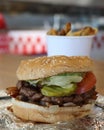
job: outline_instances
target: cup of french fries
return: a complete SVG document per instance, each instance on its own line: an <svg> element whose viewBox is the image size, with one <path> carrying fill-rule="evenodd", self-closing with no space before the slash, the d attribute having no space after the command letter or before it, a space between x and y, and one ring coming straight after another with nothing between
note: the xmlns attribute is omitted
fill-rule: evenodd
<svg viewBox="0 0 104 130"><path fill-rule="evenodd" d="M93 28L89 26L87 26L81 29L76 31L72 31L71 27L71 23L66 23L64 27L65 28L63 28L59 30L54 29L50 29L47 33L46 40L47 38L47 54L48 56L57 55L75 56L90 56L91 49L94 36L97 34L98 30L95 28Z"/></svg>

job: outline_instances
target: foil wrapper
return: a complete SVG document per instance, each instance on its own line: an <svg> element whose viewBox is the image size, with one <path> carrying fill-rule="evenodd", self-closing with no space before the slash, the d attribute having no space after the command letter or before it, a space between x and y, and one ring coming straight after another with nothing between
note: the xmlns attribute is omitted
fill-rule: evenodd
<svg viewBox="0 0 104 130"><path fill-rule="evenodd" d="M98 97L96 101L95 105L90 115L82 118L80 119L71 120L70 122L59 122L55 124L44 124L40 123L26 122L23 121L14 116L12 112L7 109L7 107L11 106L12 105L11 103L11 99L0 100L0 130L104 130L104 96L98 95Z"/></svg>

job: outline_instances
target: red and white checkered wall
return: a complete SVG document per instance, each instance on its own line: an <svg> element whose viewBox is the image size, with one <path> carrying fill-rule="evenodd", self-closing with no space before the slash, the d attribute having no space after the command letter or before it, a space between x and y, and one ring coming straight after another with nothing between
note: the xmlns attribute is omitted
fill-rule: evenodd
<svg viewBox="0 0 104 130"><path fill-rule="evenodd" d="M8 35L10 40L9 43L9 51L10 53L23 54L41 54L46 53L46 32L44 31L10 31Z"/></svg>

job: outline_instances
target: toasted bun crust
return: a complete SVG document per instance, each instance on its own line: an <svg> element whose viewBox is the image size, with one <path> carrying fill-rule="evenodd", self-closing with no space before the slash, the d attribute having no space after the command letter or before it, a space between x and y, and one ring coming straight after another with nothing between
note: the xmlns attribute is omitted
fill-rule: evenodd
<svg viewBox="0 0 104 130"><path fill-rule="evenodd" d="M12 109L13 109L13 113L18 117L24 120L32 121L36 122L53 123L54 123L62 121L68 121L76 118L80 118L89 114L90 113L92 108L93 108L93 104L88 104L81 107L80 106L70 107L63 107L55 106L47 107L39 106L37 105L24 102L14 99L12 100L13 104Z"/></svg>
<svg viewBox="0 0 104 130"><path fill-rule="evenodd" d="M75 56L70 57L64 56L53 56L49 57L43 56L45 57L40 57L32 59L21 61L21 62L17 70L17 76L19 80L23 80L36 79L42 78L50 76L56 75L60 73L69 72L82 72L91 71L92 69L92 61L89 57L83 56L85 57L77 56L79 57Z"/></svg>

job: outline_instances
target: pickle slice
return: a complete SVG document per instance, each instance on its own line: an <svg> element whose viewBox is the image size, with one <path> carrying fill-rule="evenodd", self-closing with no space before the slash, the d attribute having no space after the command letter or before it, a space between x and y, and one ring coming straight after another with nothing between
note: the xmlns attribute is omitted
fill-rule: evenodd
<svg viewBox="0 0 104 130"><path fill-rule="evenodd" d="M51 97L52 96L58 97L63 96L68 96L73 93L75 92L73 91L75 91L77 86L75 84L71 84L65 87L55 86L56 85L44 86L41 90L41 92L43 95Z"/></svg>

